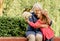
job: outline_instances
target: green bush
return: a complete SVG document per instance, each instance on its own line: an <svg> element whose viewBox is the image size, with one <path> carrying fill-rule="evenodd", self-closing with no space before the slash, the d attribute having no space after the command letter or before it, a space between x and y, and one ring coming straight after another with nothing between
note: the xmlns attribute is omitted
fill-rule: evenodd
<svg viewBox="0 0 60 41"><path fill-rule="evenodd" d="M0 17L0 36L4 36L2 37L7 36L24 36L25 34L27 24L26 23L24 20L25 19L19 18L14 18L4 17Z"/></svg>

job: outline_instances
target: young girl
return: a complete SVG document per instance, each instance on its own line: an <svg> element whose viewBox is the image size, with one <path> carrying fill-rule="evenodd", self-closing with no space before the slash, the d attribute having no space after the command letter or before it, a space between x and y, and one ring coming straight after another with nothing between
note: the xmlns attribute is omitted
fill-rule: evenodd
<svg viewBox="0 0 60 41"><path fill-rule="evenodd" d="M30 22L27 18L26 20L30 26L32 26L34 28L40 28L41 32L42 30L43 36L43 40L46 41L52 41L53 35L54 37L54 32L53 31L49 25L49 23L47 18L43 13L39 13L38 12L37 17L40 19L35 22L37 23Z"/></svg>

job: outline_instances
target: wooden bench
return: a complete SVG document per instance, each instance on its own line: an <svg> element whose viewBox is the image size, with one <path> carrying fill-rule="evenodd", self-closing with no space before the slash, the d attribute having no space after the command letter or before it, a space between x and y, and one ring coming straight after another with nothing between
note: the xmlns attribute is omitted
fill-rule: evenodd
<svg viewBox="0 0 60 41"><path fill-rule="evenodd" d="M0 37L0 41L27 41L27 38L23 37ZM54 37L54 41L60 41L60 37Z"/></svg>
<svg viewBox="0 0 60 41"><path fill-rule="evenodd" d="M54 41L60 41L60 37L54 37Z"/></svg>
<svg viewBox="0 0 60 41"><path fill-rule="evenodd" d="M28 40L24 37L0 37L0 41L26 41Z"/></svg>

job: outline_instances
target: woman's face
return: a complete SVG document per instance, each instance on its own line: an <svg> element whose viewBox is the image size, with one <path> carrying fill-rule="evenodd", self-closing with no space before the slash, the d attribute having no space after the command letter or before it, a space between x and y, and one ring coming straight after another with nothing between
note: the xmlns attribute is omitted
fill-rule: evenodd
<svg viewBox="0 0 60 41"><path fill-rule="evenodd" d="M41 16L41 10L39 8L35 8L34 10L35 16L36 14L39 19Z"/></svg>
<svg viewBox="0 0 60 41"><path fill-rule="evenodd" d="M41 10L38 8L34 8L34 13L36 14L41 13Z"/></svg>

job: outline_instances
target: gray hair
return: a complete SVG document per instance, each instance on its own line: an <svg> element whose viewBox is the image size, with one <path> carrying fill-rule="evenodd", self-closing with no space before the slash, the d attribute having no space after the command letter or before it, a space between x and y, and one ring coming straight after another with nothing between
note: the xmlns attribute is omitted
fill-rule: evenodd
<svg viewBox="0 0 60 41"><path fill-rule="evenodd" d="M35 3L33 6L32 10L33 12L35 8L39 8L41 10L42 9L42 5L38 3Z"/></svg>

